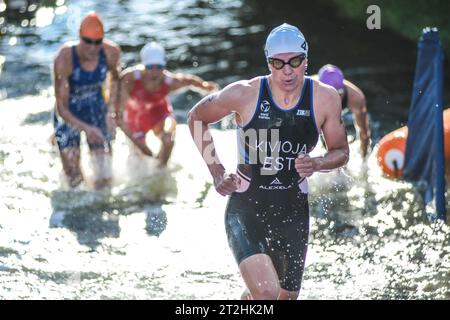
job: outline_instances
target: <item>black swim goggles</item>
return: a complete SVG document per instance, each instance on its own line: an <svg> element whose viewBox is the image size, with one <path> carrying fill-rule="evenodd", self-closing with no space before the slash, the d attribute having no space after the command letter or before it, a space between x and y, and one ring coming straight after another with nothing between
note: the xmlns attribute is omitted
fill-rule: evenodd
<svg viewBox="0 0 450 320"><path fill-rule="evenodd" d="M286 61L277 58L273 58L269 57L268 59L268 63L273 65L272 66L277 70L281 70L284 66L288 64L289 65L293 68L298 68L302 63L305 59L306 57L305 53L297 56L293 57L286 62Z"/></svg>
<svg viewBox="0 0 450 320"><path fill-rule="evenodd" d="M101 45L103 42L103 38L97 39L93 39L85 37L81 37L81 38L86 44L93 45L91 44L96 45Z"/></svg>

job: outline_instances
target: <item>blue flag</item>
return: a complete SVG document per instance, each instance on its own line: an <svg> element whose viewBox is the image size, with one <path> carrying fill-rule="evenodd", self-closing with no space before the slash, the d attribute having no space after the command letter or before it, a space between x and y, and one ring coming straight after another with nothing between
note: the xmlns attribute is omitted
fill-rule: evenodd
<svg viewBox="0 0 450 320"><path fill-rule="evenodd" d="M403 178L419 185L425 203L427 204L432 201L434 196L436 203L436 214L439 219L446 220L445 196L445 164L443 122L443 52L437 29L425 28L418 44L418 55L416 65L412 97L407 125L408 129L408 134L406 146L404 171Z"/></svg>

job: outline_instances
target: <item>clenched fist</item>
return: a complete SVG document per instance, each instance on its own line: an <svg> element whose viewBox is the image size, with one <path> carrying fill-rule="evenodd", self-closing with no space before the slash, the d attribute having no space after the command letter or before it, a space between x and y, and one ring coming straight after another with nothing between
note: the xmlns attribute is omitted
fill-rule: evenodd
<svg viewBox="0 0 450 320"><path fill-rule="evenodd" d="M217 192L223 196L225 196L229 195L235 191L240 187L240 178L235 174L229 174L225 173L222 175L218 175L214 177L214 184Z"/></svg>
<svg viewBox="0 0 450 320"><path fill-rule="evenodd" d="M314 161L310 156L306 154L300 153L296 159L295 160L295 168L298 173L301 177L310 177L315 171L314 165Z"/></svg>

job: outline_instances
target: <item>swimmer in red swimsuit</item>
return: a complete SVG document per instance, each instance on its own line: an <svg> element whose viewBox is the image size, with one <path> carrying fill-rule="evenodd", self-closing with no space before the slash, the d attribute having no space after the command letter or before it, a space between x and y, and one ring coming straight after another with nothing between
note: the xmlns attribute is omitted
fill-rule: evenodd
<svg viewBox="0 0 450 320"><path fill-rule="evenodd" d="M161 139L161 149L157 157L161 166L166 166L174 144L174 138L176 127L176 123L168 96L172 92L184 87L196 88L206 93L217 91L218 87L216 83L205 81L197 76L186 74L174 74L165 69L166 64L164 48L155 42L151 42L143 47L140 53L142 64L127 69L122 73L120 83L120 95L116 109L116 119L118 125L143 154L153 157L153 153L145 143L146 133L152 130L155 135Z"/></svg>

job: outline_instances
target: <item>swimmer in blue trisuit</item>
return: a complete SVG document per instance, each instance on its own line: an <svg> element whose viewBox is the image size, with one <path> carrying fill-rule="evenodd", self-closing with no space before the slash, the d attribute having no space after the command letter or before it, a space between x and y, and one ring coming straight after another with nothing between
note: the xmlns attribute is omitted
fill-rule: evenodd
<svg viewBox="0 0 450 320"><path fill-rule="evenodd" d="M112 177L110 161L111 147L110 143L111 135L114 125L114 110L117 93L117 87L120 69L120 49L118 45L111 41L104 39L103 25L98 15L93 12L87 15L83 20L80 27L80 41L76 43L66 43L59 51L54 62L54 73L56 105L56 110L54 119L55 135L62 161L63 169L71 187L75 187L81 183L83 177L80 167L80 132L84 131L86 135L93 162L95 188L101 188L109 184ZM108 71L110 74L109 91L109 105L105 103L103 85L107 77Z"/></svg>
<svg viewBox="0 0 450 320"><path fill-rule="evenodd" d="M309 230L308 192L307 177L318 171L337 168L346 164L349 156L349 149L344 125L341 119L341 102L336 89L305 76L308 48L307 42L298 28L288 24L284 24L272 30L267 39L265 49L270 75L232 83L220 91L206 97L193 107L189 114L189 126L193 137L213 178L216 191L224 196L230 195L226 210L225 221L228 242L237 262L247 289L243 294L242 299L298 299L304 269ZM208 131L208 124L216 122L233 112L238 126L238 146L240 157L236 174L226 172L217 155ZM310 157L309 153L316 145L320 131L323 135L328 149L324 156Z"/></svg>
<svg viewBox="0 0 450 320"><path fill-rule="evenodd" d="M353 83L343 77L344 75L341 69L334 65L328 64L321 67L317 75L312 75L313 78L317 77L320 81L333 87L337 90L340 95L343 109L347 109L352 112L354 120L354 125L359 137L360 145L360 152L363 159L367 156L371 136L365 96L361 89Z"/></svg>

